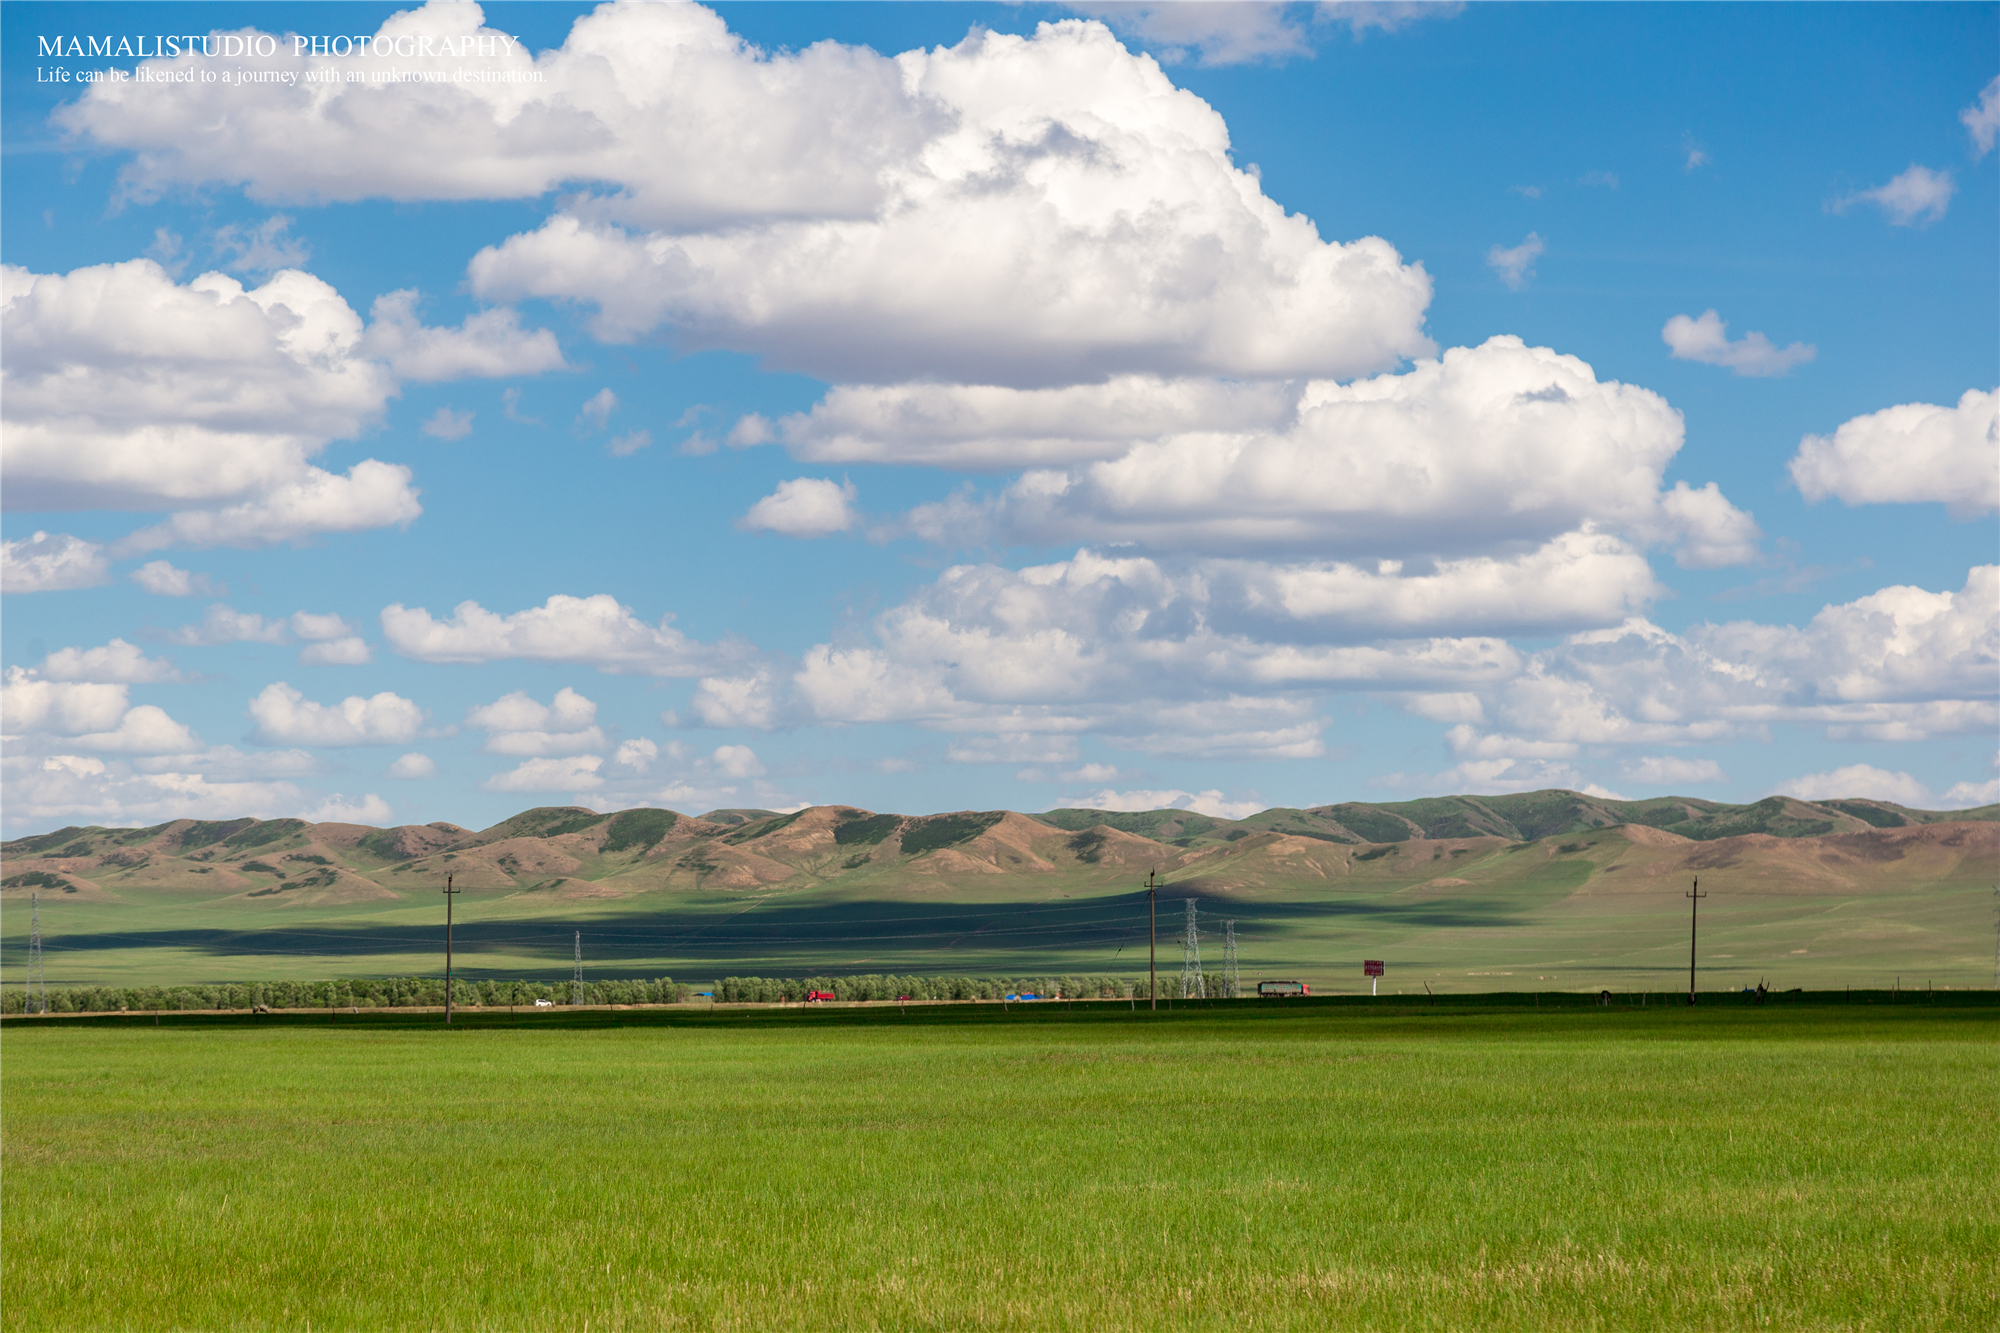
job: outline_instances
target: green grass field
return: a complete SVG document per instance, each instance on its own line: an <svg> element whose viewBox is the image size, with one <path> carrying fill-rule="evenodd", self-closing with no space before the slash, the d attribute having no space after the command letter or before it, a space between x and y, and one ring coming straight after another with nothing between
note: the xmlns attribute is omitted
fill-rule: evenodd
<svg viewBox="0 0 2000 1333"><path fill-rule="evenodd" d="M1941 996L1934 1002L1625 1008L1245 1002L1148 1014L1107 1007L591 1012L525 1019L484 1013L447 1032L431 1017L9 1021L4 1026L1 1323L7 1329L1317 1328L1990 1328L2000 1325L2000 1007Z"/></svg>
<svg viewBox="0 0 2000 1333"><path fill-rule="evenodd" d="M724 975L794 976L863 973L1004 975L1137 974L1145 969L1148 906L1143 891L1075 882L986 894L963 886L893 896L822 886L749 893L679 892L631 898L565 900L498 889L465 892L456 905L456 963L464 976L567 981L579 930L589 976L601 978L666 975L704 985ZM1580 856L1465 889L1430 889L1414 876L1365 875L1201 902L1208 964L1219 962L1221 921L1236 918L1245 978L1304 978L1318 991L1367 992L1360 959L1386 959L1385 990L1666 990L1685 986L1689 925L1684 879L1584 884L1589 867ZM287 909L188 890L147 888L91 899L44 894L40 908L51 985L168 985L245 980L443 974L443 898L429 891L401 900ZM1783 885L1715 878L1700 915L1701 988L1888 986L1990 987L1993 974L1995 895L1986 880L1920 881L1832 894L1794 894ZM28 906L17 893L6 901L0 951L9 985L25 976ZM1183 888L1161 893L1159 930L1162 965L1178 971ZM1508 872L1526 859L1494 854Z"/></svg>

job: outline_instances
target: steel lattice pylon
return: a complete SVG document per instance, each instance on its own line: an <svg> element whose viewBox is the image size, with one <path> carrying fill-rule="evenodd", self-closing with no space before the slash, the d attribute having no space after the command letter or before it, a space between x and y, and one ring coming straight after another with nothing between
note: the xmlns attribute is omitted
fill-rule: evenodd
<svg viewBox="0 0 2000 1333"><path fill-rule="evenodd" d="M1223 998L1240 998L1241 992L1235 924L1235 920L1229 920L1225 922L1224 955L1221 983Z"/></svg>
<svg viewBox="0 0 2000 1333"><path fill-rule="evenodd" d="M584 981L580 931L575 934L575 956L572 1006L581 1006L584 1002Z"/></svg>
<svg viewBox="0 0 2000 1333"><path fill-rule="evenodd" d="M1195 899L1189 897L1186 901L1186 924L1183 944L1184 952L1181 982L1182 998L1200 998L1206 996L1199 949L1197 921L1197 904Z"/></svg>

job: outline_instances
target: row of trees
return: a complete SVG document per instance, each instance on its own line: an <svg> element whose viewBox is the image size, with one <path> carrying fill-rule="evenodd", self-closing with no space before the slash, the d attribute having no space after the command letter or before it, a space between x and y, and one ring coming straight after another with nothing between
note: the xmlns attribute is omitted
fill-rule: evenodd
<svg viewBox="0 0 2000 1333"><path fill-rule="evenodd" d="M63 987L48 990L49 1009L54 1012L91 1012L255 1009L259 1004L273 1009L354 1008L360 1009L441 1006L445 1003L445 982L436 976L303 982L285 981L163 987ZM453 981L454 1004L469 1007L531 1006L540 998L567 1005L575 999L571 982L469 980L460 978ZM660 1004L684 1001L694 988L663 977L655 979L587 981L582 1001L586 1004ZM0 995L0 1012L19 1013L32 1007L25 991L10 989Z"/></svg>
<svg viewBox="0 0 2000 1333"><path fill-rule="evenodd" d="M413 976L404 978L261 982L163 987L63 987L48 991L49 1009L57 1013L186 1010L319 1009L435 1007L446 1003L442 978ZM1070 999L1148 999L1147 980L1095 975L1007 977L861 975L799 978L727 977L716 986L715 999L728 1004L802 1002L811 993L833 994L840 1001L947 1000L1001 1000L1016 993ZM453 1003L466 1007L527 1007L542 999L561 1005L574 1003L573 983L456 979ZM694 987L664 978L586 981L583 1004L662 1004L686 1001ZM0 991L0 1013L19 1013L38 1007L23 990ZM1161 997L1178 996L1178 977L1161 978Z"/></svg>
<svg viewBox="0 0 2000 1333"><path fill-rule="evenodd" d="M791 978L726 977L719 983L715 998L724 1003L773 1003L802 1001L811 993L831 993L840 1001L881 1001L907 997L914 1000L999 1000L1013 994L1033 994L1045 998L1057 996L1068 999L1103 999L1146 998L1146 981L1106 976L1055 976L1004 978L981 978L966 976L923 976L861 975L855 976ZM1169 989L1162 981L1162 996Z"/></svg>

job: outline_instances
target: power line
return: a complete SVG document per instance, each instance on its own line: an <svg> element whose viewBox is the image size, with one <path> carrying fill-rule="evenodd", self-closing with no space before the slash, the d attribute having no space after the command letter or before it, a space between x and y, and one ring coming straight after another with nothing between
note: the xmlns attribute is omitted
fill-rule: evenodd
<svg viewBox="0 0 2000 1333"><path fill-rule="evenodd" d="M31 893L31 931L27 985L27 1011L46 1014L50 1011L39 921L39 893Z"/></svg>
<svg viewBox="0 0 2000 1333"><path fill-rule="evenodd" d="M1698 891L1698 878L1693 881L1693 888L1685 896L1691 900L1691 924L1688 1003L1691 1007L1696 1003L1695 981L1696 959L1696 934L1699 900L1708 896Z"/></svg>
<svg viewBox="0 0 2000 1333"><path fill-rule="evenodd" d="M462 892L453 888L453 875L447 874L447 884L441 892L447 897L446 971L445 980L445 1021L448 1026L452 1022L453 1012L452 941L452 907L455 895Z"/></svg>
<svg viewBox="0 0 2000 1333"><path fill-rule="evenodd" d="M1185 932L1183 942L1183 964L1181 982L1182 998L1199 998L1205 995L1198 939L1196 899L1191 897L1185 900L1186 912Z"/></svg>

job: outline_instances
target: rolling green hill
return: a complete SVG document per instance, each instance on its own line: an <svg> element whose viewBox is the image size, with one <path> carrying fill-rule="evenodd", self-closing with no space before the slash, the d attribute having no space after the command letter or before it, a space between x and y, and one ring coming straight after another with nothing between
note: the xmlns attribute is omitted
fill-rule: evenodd
<svg viewBox="0 0 2000 1333"><path fill-rule="evenodd" d="M490 976L566 974L579 933L597 975L797 975L827 972L1138 972L1146 956L1146 875L1159 876L1163 966L1178 971L1184 898L1196 900L1215 966L1219 921L1236 921L1246 970L1355 989L1363 956L1391 962L1391 982L1463 990L1537 987L1659 989L1686 984L1688 883L1702 879L1702 965L1718 979L1812 985L1891 984L1896 975L1957 985L1990 984L1994 942L1990 882L2000 875L2000 807L1941 814L1858 800L1811 803L1780 797L1741 807L1683 798L1626 803L1554 791L1271 810L1234 822L1183 811L962 812L912 817L830 805L792 812L530 809L481 831L442 822L386 828L295 820L174 821L145 829L69 828L2 846L6 962L21 960L28 895L39 895L51 981L142 983L437 971L444 881L459 889L457 938L462 966Z"/></svg>

